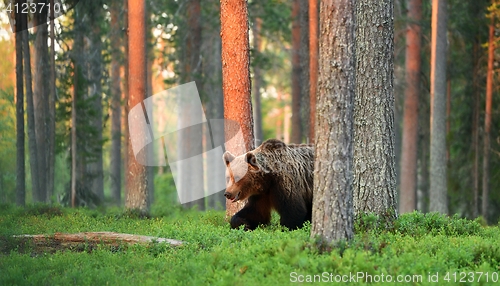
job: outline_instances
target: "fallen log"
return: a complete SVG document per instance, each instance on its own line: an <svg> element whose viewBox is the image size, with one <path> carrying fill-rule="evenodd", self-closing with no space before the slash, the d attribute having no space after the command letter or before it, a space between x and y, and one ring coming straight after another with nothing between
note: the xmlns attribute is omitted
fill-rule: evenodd
<svg viewBox="0 0 500 286"><path fill-rule="evenodd" d="M43 234L31 235L16 235L12 237L16 238L25 239L32 242L37 246L61 248L70 248L73 246L80 245L83 243L95 245L100 244L115 246L126 244L137 244L164 243L174 246L179 246L183 245L183 241L165 238L149 236L110 232L83 232L81 233L56 233L52 235Z"/></svg>

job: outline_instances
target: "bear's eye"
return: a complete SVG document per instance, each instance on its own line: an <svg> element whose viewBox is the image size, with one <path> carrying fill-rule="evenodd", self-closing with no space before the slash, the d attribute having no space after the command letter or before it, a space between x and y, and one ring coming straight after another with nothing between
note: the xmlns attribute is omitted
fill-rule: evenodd
<svg viewBox="0 0 500 286"><path fill-rule="evenodd" d="M229 177L226 177L226 183L229 183L230 179Z"/></svg>
<svg viewBox="0 0 500 286"><path fill-rule="evenodd" d="M234 177L234 181L237 182L242 178L239 177Z"/></svg>

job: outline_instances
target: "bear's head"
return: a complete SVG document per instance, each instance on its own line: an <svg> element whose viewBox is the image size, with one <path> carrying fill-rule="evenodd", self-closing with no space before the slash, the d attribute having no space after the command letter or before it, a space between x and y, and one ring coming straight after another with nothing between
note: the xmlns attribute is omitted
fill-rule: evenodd
<svg viewBox="0 0 500 286"><path fill-rule="evenodd" d="M226 190L224 194L225 197L233 202L247 199L247 198L264 190L264 186L266 183L264 179L264 173L261 169L254 154L250 152L236 157L227 150L222 157L226 165Z"/></svg>

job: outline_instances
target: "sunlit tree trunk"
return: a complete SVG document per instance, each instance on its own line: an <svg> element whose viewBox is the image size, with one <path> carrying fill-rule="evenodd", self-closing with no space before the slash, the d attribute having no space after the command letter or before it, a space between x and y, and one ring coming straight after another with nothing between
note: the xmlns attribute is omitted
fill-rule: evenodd
<svg viewBox="0 0 500 286"><path fill-rule="evenodd" d="M319 72L317 106L317 118L316 122L314 188L311 237L319 236L327 242L351 239L353 235L353 175L354 105L356 49L355 40L355 1L347 0L335 0L333 1L321 1L320 8Z"/></svg>
<svg viewBox="0 0 500 286"><path fill-rule="evenodd" d="M49 102L48 113L49 113L48 120L48 150L48 162L47 172L48 176L47 181L47 198L50 200L54 192L55 168L55 132L56 124L55 120L56 115L55 113L56 91L56 82L55 59L55 19L54 14L55 16L54 0L50 0L50 40L51 44L50 55L50 89L48 97Z"/></svg>
<svg viewBox="0 0 500 286"><path fill-rule="evenodd" d="M129 100L129 37L128 32L125 32L123 37L124 53L123 67L124 71L123 90L122 101L126 103L123 105L123 122L122 126L123 138L122 159L123 157L123 168L125 171L125 173L128 168L129 150L129 139L130 137L128 120L129 108L128 102ZM129 30L128 11L128 0L123 0L124 24L124 30L127 31ZM128 193L128 188L125 182L124 195L125 199Z"/></svg>
<svg viewBox="0 0 500 286"><path fill-rule="evenodd" d="M28 131L28 143L29 149L30 167L32 186L32 191L33 201L36 201L35 198L39 192L40 184L39 184L37 140L35 129L35 116L33 95L32 82L31 57L30 53L29 34L28 29L21 32L23 40L22 46L23 48L23 62L24 78L26 90L27 121ZM27 16L23 18L23 28L27 26ZM24 1L20 3L25 3Z"/></svg>
<svg viewBox="0 0 500 286"><path fill-rule="evenodd" d="M232 143L226 145L226 149L235 155L241 155L250 150L254 149L253 121L251 99L251 88L249 66L249 53L248 20L247 1L243 0L221 0L221 27L223 90L224 96L224 118L237 122L240 126L243 137L243 142L230 141ZM233 203L226 199L226 218L229 218L243 207L246 201L240 201ZM233 134L230 130L226 130L225 135ZM227 142L231 138L225 138Z"/></svg>
<svg viewBox="0 0 500 286"><path fill-rule="evenodd" d="M408 2L408 21L406 33L406 70L405 81L406 79L404 108L403 129L400 180L400 190L399 209L400 213L412 212L416 208L417 166L418 134L418 112L420 88L421 44L421 32L420 23L422 16L422 0L412 0Z"/></svg>
<svg viewBox="0 0 500 286"><path fill-rule="evenodd" d="M23 41L22 37L25 32L23 29L23 21L24 15L21 13L16 13L15 16L16 23L15 28L16 62L16 204L23 207L25 204L26 191L25 170L25 135L24 131L25 127L24 118L24 99L23 66L23 50L22 52ZM22 5L22 1L18 1L16 2Z"/></svg>
<svg viewBox="0 0 500 286"><path fill-rule="evenodd" d="M446 86L447 38L446 34L447 28L446 21L447 23L446 0L433 0L432 7L431 72L431 127L430 150L430 203L429 210L446 214L448 213L447 198L446 141Z"/></svg>
<svg viewBox="0 0 500 286"><path fill-rule="evenodd" d="M302 139L301 108L301 88L300 84L301 78L300 49L301 40L300 33L300 2L306 0L293 0L292 17L292 84L292 105L291 132L290 139L291 143L301 143Z"/></svg>
<svg viewBox="0 0 500 286"><path fill-rule="evenodd" d="M129 53L128 57L129 61L129 97L128 104L129 110L136 105L141 103L145 98L146 94L146 7L145 0L128 1L128 21L129 27L128 31L129 35L128 49ZM140 164L136 159L132 148L128 149L128 166L126 175L127 187L126 208L139 211L144 215L148 212L148 201L147 176L146 167ZM130 130L130 136L141 134L144 130L135 130ZM136 156L145 156L145 152L140 152Z"/></svg>
<svg viewBox="0 0 500 286"><path fill-rule="evenodd" d="M110 168L110 173L111 193L114 202L117 206L121 206L121 172L122 168L121 151L121 98L120 75L120 63L121 33L121 26L119 21L120 7L118 1L113 1L111 4L111 31L110 40L114 44L111 49L111 107L111 135Z"/></svg>
<svg viewBox="0 0 500 286"><path fill-rule="evenodd" d="M492 104L493 86L493 73L495 41L495 33L494 20L492 16L489 29L488 63L487 77L486 84L486 97L485 120L483 142L483 161L482 194L482 215L485 220L488 221L489 175L489 167L490 145L491 117Z"/></svg>
<svg viewBox="0 0 500 286"><path fill-rule="evenodd" d="M309 94L310 98L309 107L310 112L309 119L309 139L310 143L314 143L315 131L316 102L317 87L318 73L318 26L318 0L309 0L309 77L310 85Z"/></svg>

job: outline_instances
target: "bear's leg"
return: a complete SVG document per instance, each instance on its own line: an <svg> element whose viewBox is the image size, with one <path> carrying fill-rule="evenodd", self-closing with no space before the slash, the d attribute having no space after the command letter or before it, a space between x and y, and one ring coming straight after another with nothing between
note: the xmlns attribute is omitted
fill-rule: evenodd
<svg viewBox="0 0 500 286"><path fill-rule="evenodd" d="M259 226L257 225L263 224L265 225L269 223L271 219L271 211L272 207L268 196L264 195L256 195L249 197L247 204L238 212L232 217L230 224L232 229L237 228L242 225L245 225L245 230L253 230Z"/></svg>
<svg viewBox="0 0 500 286"><path fill-rule="evenodd" d="M294 199L287 197L281 197L277 196L273 201L275 201L276 209L280 216L280 224L286 227L291 230L297 229L303 226L303 224L309 217L309 212L304 201L301 197Z"/></svg>

